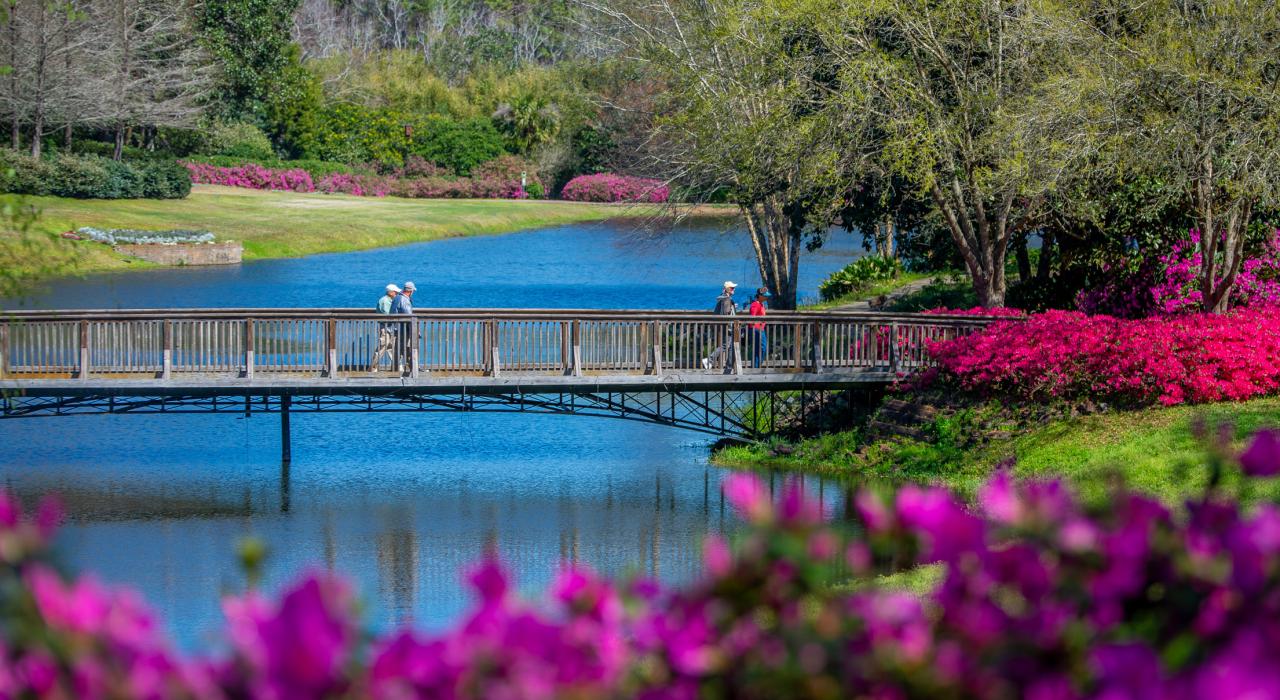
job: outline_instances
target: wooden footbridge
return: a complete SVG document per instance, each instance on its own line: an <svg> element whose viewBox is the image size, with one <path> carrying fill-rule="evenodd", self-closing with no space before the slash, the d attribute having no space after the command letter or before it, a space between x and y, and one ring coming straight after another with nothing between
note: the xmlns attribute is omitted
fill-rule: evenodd
<svg viewBox="0 0 1280 700"><path fill-rule="evenodd" d="M774 313L764 319L666 311L427 309L410 316L382 316L355 309L194 309L166 310L9 311L0 320L0 418L11 418L105 413L280 412L284 431L284 455L287 460L290 411L495 411L561 413L641 420L721 435L753 437L773 429L781 393L793 401L821 401L828 392L883 385L929 364L926 343L972 332L994 319L913 314L845 313Z"/></svg>

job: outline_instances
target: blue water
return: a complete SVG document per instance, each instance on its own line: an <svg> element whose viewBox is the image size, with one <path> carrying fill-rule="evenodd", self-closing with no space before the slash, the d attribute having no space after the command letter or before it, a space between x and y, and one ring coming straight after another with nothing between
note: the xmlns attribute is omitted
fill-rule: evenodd
<svg viewBox="0 0 1280 700"><path fill-rule="evenodd" d="M511 566L523 591L534 596L547 585L561 561L574 560L610 574L645 574L675 583L698 573L703 535L734 526L718 489L723 472L707 464L709 438L673 429L595 417L474 414L294 414L292 468L281 468L277 416L84 416L0 421L0 480L27 500L52 491L62 495L70 516L58 548L65 564L140 590L181 645L190 650L216 644L222 594L242 590L245 582L236 562L236 543L247 536L259 537L269 548L262 586L273 592L312 568L333 568L355 581L371 629L406 623L431 628L453 621L470 602L458 572L491 547ZM704 223L657 235L604 224L567 226L493 237L455 239L386 249L221 267L151 270L63 281L8 305L29 308L264 307L371 307L387 282L416 281L415 306L709 309L724 279L751 289L760 284L745 231ZM860 253L860 244L841 233L826 248L803 258L801 296L815 296L818 281ZM841 495L833 485L815 482L835 508Z"/></svg>

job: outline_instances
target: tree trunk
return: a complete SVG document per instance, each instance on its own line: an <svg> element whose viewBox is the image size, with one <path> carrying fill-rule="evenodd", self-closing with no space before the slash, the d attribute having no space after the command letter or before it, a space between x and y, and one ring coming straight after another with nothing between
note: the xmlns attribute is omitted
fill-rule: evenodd
<svg viewBox="0 0 1280 700"><path fill-rule="evenodd" d="M930 190L931 197L943 215L953 239L965 263L979 305L990 308L1004 305L1006 287L1004 269L1008 243L1007 217L1012 204L1012 195L1008 195L993 219L989 219L980 193L965 193L963 184L957 179L952 181L949 191L944 191L941 185L935 182Z"/></svg>
<svg viewBox="0 0 1280 700"><path fill-rule="evenodd" d="M113 156L113 160L118 161L122 160L124 145L126 136L125 133L125 128L123 124L118 124L115 131L115 139Z"/></svg>
<svg viewBox="0 0 1280 700"><path fill-rule="evenodd" d="M1022 234L1014 244L1014 250L1019 276L1019 281L1025 283L1029 281L1031 277L1031 265L1029 257L1028 244L1027 236Z"/></svg>
<svg viewBox="0 0 1280 700"><path fill-rule="evenodd" d="M798 263L802 225L793 220L792 206L782 201L781 196L770 196L759 202L740 205L748 226L761 278L771 295L771 306L780 310L794 310L797 303L798 279Z"/></svg>
<svg viewBox="0 0 1280 700"><path fill-rule="evenodd" d="M1042 243L1037 264L1036 276L1037 280L1043 283L1048 281L1050 275L1053 255L1056 243L1055 234L1051 232L1046 232L1042 234Z"/></svg>
<svg viewBox="0 0 1280 700"><path fill-rule="evenodd" d="M888 215L885 220L885 257L893 259L897 258L896 237L896 223L892 215Z"/></svg>
<svg viewBox="0 0 1280 700"><path fill-rule="evenodd" d="M64 128L64 147L70 154L73 135L73 127L71 123L67 123Z"/></svg>
<svg viewBox="0 0 1280 700"><path fill-rule="evenodd" d="M43 110L38 107L34 118L31 149L31 156L34 158L40 158L42 149L42 141L44 122L44 117Z"/></svg>

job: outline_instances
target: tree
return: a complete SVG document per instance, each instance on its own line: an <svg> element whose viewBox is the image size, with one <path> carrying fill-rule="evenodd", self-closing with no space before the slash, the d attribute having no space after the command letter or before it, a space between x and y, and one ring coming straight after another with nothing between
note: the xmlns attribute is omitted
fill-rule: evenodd
<svg viewBox="0 0 1280 700"><path fill-rule="evenodd" d="M739 207L747 223L760 275L779 309L792 309L796 304L799 255L806 233L819 241L843 199L847 153L857 153L835 145L858 137L849 119L838 132L826 111L833 74L812 28L813 14L789 3L766 0L659 0L644 9L596 4L592 6L612 25L601 29L601 35L618 37L631 57L647 64L652 78L665 88L658 96L654 138L667 144L655 157L665 174L698 192L724 191Z"/></svg>
<svg viewBox="0 0 1280 700"><path fill-rule="evenodd" d="M970 275L980 305L1002 306L1006 290L1005 260L1011 241L1035 228L1044 198L1078 150L1092 142L1077 138L1078 124L1068 125L1070 93L1052 90L1072 42L1070 36L1055 33L1053 18L1063 10L1049 0L878 0L855 3L832 3L822 14L824 39L840 56L842 84L836 95L849 111L871 109L877 130L876 160L885 173L899 176L927 196L946 225Z"/></svg>
<svg viewBox="0 0 1280 700"><path fill-rule="evenodd" d="M0 104L11 121L11 146L20 147L22 126L31 126L31 155L39 158L43 144L42 139L49 124L74 119L87 98L87 66L82 65L84 49L94 38L86 29L85 0L7 0L3 6L4 28L0 35L7 61L7 75Z"/></svg>
<svg viewBox="0 0 1280 700"><path fill-rule="evenodd" d="M204 0L198 15L197 26L206 45L218 63L220 74L210 102L219 116L234 121L248 121L263 124L268 101L282 74L290 65L289 47L294 12L298 9L301 0Z"/></svg>
<svg viewBox="0 0 1280 700"><path fill-rule="evenodd" d="M1203 309L1218 312L1225 311L1241 265L1249 226L1261 206L1274 206L1280 196L1280 56L1276 51L1276 37L1280 35L1280 8L1271 0L1227 0L1215 2L1117 0L1095 3L1107 9L1106 16L1122 20L1102 27L1096 47L1102 66L1080 79L1081 89L1107 107L1103 112L1115 116L1111 124L1116 168L1160 180L1190 202L1202 261L1199 273Z"/></svg>
<svg viewBox="0 0 1280 700"><path fill-rule="evenodd" d="M115 138L114 158L120 161L129 131L136 126L192 126L202 114L201 100L206 96L210 82L207 56L197 43L190 40L191 5L167 0L107 0L96 4L93 17L99 36L93 62L97 84L96 93L99 110L95 118L113 131Z"/></svg>
<svg viewBox="0 0 1280 700"><path fill-rule="evenodd" d="M300 48L296 45L290 44L286 49L287 59L274 88L265 100L264 109L265 130L278 150L290 158L299 158L315 148L323 97L319 80L300 62Z"/></svg>

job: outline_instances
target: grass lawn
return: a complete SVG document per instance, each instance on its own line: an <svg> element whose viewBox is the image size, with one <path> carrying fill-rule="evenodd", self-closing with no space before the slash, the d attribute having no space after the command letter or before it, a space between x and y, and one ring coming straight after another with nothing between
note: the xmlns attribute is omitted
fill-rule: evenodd
<svg viewBox="0 0 1280 700"><path fill-rule="evenodd" d="M943 484L970 495L1002 460L1015 458L1014 474L1028 478L1066 477L1088 500L1105 498L1108 484L1117 479L1171 503L1202 489L1208 476L1203 449L1191 430L1197 418L1210 424L1231 423L1238 446L1259 427L1280 427L1280 398L1273 397L1238 403L1148 409L1141 411L1108 413L1057 421L1026 431L1012 439L969 450L948 445L944 439L935 444L907 441L884 441L865 447L855 431L821 437L799 443L791 454L775 456L769 446L734 447L718 453L714 461L728 467L769 468L843 475L868 480L907 480ZM1255 482L1259 487L1249 496L1259 498L1280 498L1280 478Z"/></svg>
<svg viewBox="0 0 1280 700"><path fill-rule="evenodd" d="M201 229L213 231L220 240L237 240L245 245L245 259L276 258L373 248L452 237L510 232L535 227L620 218L639 218L659 213L655 207L547 201L491 200L430 200L277 192L199 185L184 200L80 200L49 197L25 198L41 212L35 230L54 233L81 227L160 229ZM76 243L79 273L137 265L95 243ZM731 215L731 209L703 208L696 214Z"/></svg>

